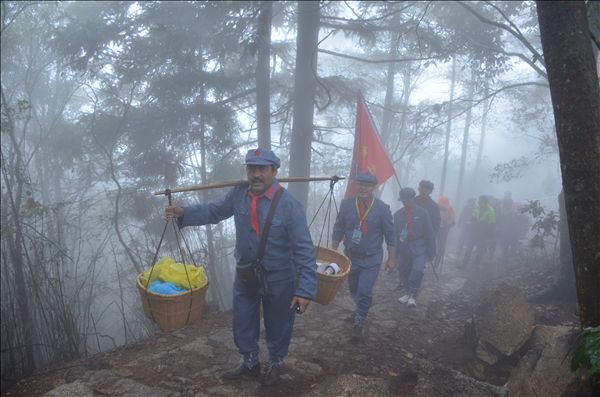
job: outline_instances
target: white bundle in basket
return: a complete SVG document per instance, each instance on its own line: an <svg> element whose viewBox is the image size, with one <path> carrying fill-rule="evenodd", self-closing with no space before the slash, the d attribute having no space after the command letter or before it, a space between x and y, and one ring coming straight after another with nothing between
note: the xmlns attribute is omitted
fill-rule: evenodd
<svg viewBox="0 0 600 397"><path fill-rule="evenodd" d="M317 262L317 272L320 273L329 275L333 275L341 273L341 269L338 264L334 263L325 263Z"/></svg>

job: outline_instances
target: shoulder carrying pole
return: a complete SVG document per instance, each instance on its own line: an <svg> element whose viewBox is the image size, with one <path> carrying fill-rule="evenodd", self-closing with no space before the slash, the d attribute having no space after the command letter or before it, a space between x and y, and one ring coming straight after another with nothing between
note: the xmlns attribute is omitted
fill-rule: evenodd
<svg viewBox="0 0 600 397"><path fill-rule="evenodd" d="M248 185L248 180L239 180L237 181L233 181L214 183L193 185L191 186L171 189L155 192L154 195L169 195L172 193L212 189L237 186L243 186ZM277 178L278 182L282 183L293 182L299 182L322 181L328 180L336 182L345 179L345 177L334 176L328 177L299 177Z"/></svg>

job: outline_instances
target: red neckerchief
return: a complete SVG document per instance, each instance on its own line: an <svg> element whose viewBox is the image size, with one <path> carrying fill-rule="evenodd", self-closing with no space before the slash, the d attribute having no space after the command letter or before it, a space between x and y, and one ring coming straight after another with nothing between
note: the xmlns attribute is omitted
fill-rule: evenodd
<svg viewBox="0 0 600 397"><path fill-rule="evenodd" d="M363 219L363 221L361 227L362 225L362 232L363 236L367 234L368 229L367 225L366 218L364 220L363 218L365 214L374 203L374 199L373 196L367 206L367 201L365 201L361 199L358 200L359 204L359 223L361 219Z"/></svg>
<svg viewBox="0 0 600 397"><path fill-rule="evenodd" d="M414 212L414 207L410 207L412 208L406 208L405 217L406 219L407 229L409 237L413 238L414 240L415 234L413 218Z"/></svg>
<svg viewBox="0 0 600 397"><path fill-rule="evenodd" d="M250 207L251 209L251 227L254 231L260 238L260 227L258 218L257 207L258 200L264 197L272 198L275 192L281 188L281 187L277 182L271 186L267 191L259 195L255 195L251 190L248 191L248 195L252 200Z"/></svg>

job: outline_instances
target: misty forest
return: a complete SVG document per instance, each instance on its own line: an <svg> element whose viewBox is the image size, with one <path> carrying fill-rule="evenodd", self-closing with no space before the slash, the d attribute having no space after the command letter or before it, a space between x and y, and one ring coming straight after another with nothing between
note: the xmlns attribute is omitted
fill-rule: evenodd
<svg viewBox="0 0 600 397"><path fill-rule="evenodd" d="M600 390L600 1L319 1L278 2L260 1L1 1L1 383L3 396L294 396L590 396ZM315 181L282 183L303 206L314 245L331 247L333 223L351 176L358 99L362 98L395 173L374 192L394 213L403 207L398 194L404 186L417 190L422 179L434 183L431 199L447 198L455 214L434 260L425 266L422 291L415 307L399 303L398 272L381 270L373 288L373 301L360 342L350 338L351 326L343 320L355 306L345 281L329 304L311 303L306 313L296 316L292 340L280 382L268 389L252 381L222 381L218 374L240 361L231 330L236 234L233 218L211 225L179 229L165 219L166 190L245 180L245 154L256 147L271 149L282 161L276 177L324 177ZM165 256L202 266L209 282L201 318L174 330L162 330L144 311L137 277ZM496 221L486 244L473 246L469 220L482 195L494 206ZM216 187L171 193L172 202L182 206L218 200L229 189ZM261 329L261 362L266 350Z"/></svg>

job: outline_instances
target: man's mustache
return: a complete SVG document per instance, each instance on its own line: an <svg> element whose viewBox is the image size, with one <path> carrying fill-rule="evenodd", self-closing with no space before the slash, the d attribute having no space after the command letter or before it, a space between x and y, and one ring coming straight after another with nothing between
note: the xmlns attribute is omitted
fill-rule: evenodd
<svg viewBox="0 0 600 397"><path fill-rule="evenodd" d="M250 181L253 183L257 182L261 182L261 183L263 182L262 178L261 178L255 177L257 178L254 178Z"/></svg>

